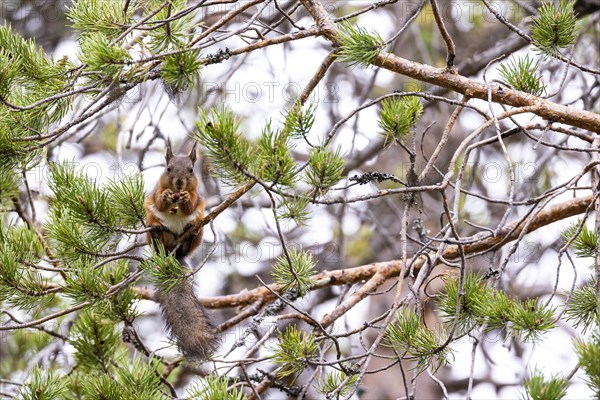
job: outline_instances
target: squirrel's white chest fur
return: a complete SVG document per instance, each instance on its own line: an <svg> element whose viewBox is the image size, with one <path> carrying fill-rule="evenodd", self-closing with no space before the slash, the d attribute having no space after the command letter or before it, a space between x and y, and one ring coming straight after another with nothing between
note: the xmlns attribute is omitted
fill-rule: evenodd
<svg viewBox="0 0 600 400"><path fill-rule="evenodd" d="M153 212L163 225L172 232L177 235L179 235L183 233L186 226L195 220L198 216L199 210L195 210L191 215L185 215L179 208L175 214L171 214L169 210L163 211L159 211L153 204L151 207Z"/></svg>

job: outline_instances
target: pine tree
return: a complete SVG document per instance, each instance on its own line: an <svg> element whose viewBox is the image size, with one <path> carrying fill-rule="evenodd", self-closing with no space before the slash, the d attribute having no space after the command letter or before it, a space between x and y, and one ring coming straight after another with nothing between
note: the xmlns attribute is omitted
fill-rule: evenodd
<svg viewBox="0 0 600 400"><path fill-rule="evenodd" d="M256 399L270 387L291 398L353 399L371 369L368 362L385 350L386 370L398 367L406 397L417 377L436 376L460 356L453 346L465 337L477 339L494 332L506 343L538 343L565 323L582 333L571 345L588 387L600 397L600 340L598 227L588 229L589 214L598 197L597 172L585 188L594 196L585 203L572 201L548 216L542 209L553 196L581 189L576 182L598 166L596 158L571 182L557 188L549 185L520 197L512 177L509 201L495 201L463 185L470 154L495 141L511 172L510 148L502 141L516 133L543 130L537 141L560 152L574 149L544 141L546 131L565 133L589 146L574 150L596 156L598 143L589 132L600 133L598 114L592 110L573 110L552 101L546 72L553 63L597 76L598 71L574 62L579 25L572 1L544 2L533 17L530 36L504 18L500 20L532 45L526 55L512 58L498 67L499 80L483 83L458 75L453 68L439 68L406 60L394 54L397 35L386 42L378 31L366 28L353 18L396 2L383 2L334 17L317 1L290 2L271 21L259 15L270 2L247 2L227 12L210 14L203 3L184 0L74 0L66 15L76 35L76 56L55 59L6 24L0 27L0 349L0 393L26 399L169 399L183 395L195 399ZM214 234L214 247L190 268L163 251L152 252L142 240L147 229L143 204L147 194L141 170L107 179L95 179L80 163L61 160L56 154L72 137L83 140L96 134L110 113L123 108L138 89L152 86L180 106L194 96L206 70L247 54L266 56L268 47L321 35L332 47L313 79L320 82L332 65L359 73L366 69L386 70L462 94L459 100L425 90L390 90L344 114L332 113L336 122L325 132L318 131L319 103L308 101L316 86L312 82L273 119L249 128L233 103L196 108L187 139L199 144L214 185L227 192L209 206L205 229L219 223L219 214L245 201L262 205L259 214L281 250L269 263L269 274L257 274L256 288L202 301L211 308L242 308L217 328L222 333L238 328L234 344L225 338L208 375L200 376L200 366L146 344L144 300L154 300L149 286L170 290L182 279L193 279L217 249L218 234ZM585 217L554 236L564 239L559 257L594 258L595 274L567 294L519 297L501 284L511 254L488 270L466 263L468 257L510 248L509 243L546 224L585 212ZM391 227L382 221L375 231L361 228L346 238L344 215L353 203L385 201L397 193L397 201L386 203L390 214L401 214L400 223ZM307 226L332 222L333 228L324 228L343 245L339 253L356 263L327 270L311 246L295 242ZM575 373L554 374L534 368L521 384L522 396L533 399L564 399ZM482 125L457 146L457 151L444 166L438 159L463 108L486 117ZM494 230L463 222L473 214L465 205L467 197L511 206ZM359 302L389 293L397 293L378 317L351 329L342 322ZM435 110L432 104L456 106L431 154L423 152L424 136L434 123L425 128L425 116ZM408 171L363 171L359 166L385 151L410 160ZM428 193L436 202L435 224L443 226L433 236L423 227L417 193ZM153 136L136 150L116 140L113 148L140 156L139 168L154 143L162 144L169 135L152 122ZM355 158L355 140L363 134L377 136L376 153ZM31 191L28 176L47 169L48 197ZM370 247L374 235L399 246L391 261L381 261L389 254ZM512 207L534 205L533 219L507 223ZM306 10L316 25L298 28L292 16L296 6ZM450 56L455 54L440 14L435 21ZM516 114L535 116L542 128L514 120ZM436 328L425 323L429 307L441 321ZM368 129L358 123L359 113L372 111ZM250 242L252 227L231 234ZM431 272L437 265L448 267L441 280ZM434 296L426 291L434 280L442 287ZM416 158L423 157L426 170L419 176ZM245 44L232 50L228 47L231 37ZM344 124L356 117L355 127L342 132ZM501 128L499 120L512 121L512 130ZM419 248L410 254L405 245L410 241ZM436 183L427 182L426 172L434 172ZM324 210L340 217L336 220L323 217ZM491 136L479 137L487 128L496 129ZM479 235L465 236L470 228L478 228ZM139 102L154 101L146 91ZM186 386L185 374L198 375ZM408 218L418 212L411 231ZM162 343L176 352L175 343ZM492 112L496 104L506 112ZM354 195L354 189L371 190Z"/></svg>

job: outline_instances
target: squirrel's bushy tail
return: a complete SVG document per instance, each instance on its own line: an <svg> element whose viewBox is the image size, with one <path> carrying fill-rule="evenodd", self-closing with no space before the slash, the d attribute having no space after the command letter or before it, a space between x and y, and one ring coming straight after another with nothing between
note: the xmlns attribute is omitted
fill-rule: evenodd
<svg viewBox="0 0 600 400"><path fill-rule="evenodd" d="M194 293L193 283L186 279L168 291L158 290L156 293L157 300L161 306L163 315L170 330L172 335L176 340L180 349L185 356L192 359L205 360L209 358L215 350L217 344L216 329L209 319L204 308Z"/></svg>

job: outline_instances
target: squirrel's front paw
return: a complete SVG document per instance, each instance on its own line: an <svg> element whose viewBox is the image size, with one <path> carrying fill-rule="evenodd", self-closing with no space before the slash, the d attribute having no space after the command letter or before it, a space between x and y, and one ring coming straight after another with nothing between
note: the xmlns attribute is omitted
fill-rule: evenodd
<svg viewBox="0 0 600 400"><path fill-rule="evenodd" d="M161 197L161 201L164 202L173 202L173 193L171 189L166 189L162 192Z"/></svg>
<svg viewBox="0 0 600 400"><path fill-rule="evenodd" d="M179 202L184 203L188 202L190 199L190 195L188 191L182 191L181 193L180 191Z"/></svg>
<svg viewBox="0 0 600 400"><path fill-rule="evenodd" d="M160 236L161 232L165 230L163 226L159 224L153 224L148 226L151 237L155 240L160 238Z"/></svg>

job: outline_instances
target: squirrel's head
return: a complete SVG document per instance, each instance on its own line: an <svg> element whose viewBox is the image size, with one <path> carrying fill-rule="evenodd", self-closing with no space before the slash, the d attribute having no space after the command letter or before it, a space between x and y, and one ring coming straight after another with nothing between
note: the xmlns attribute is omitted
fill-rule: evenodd
<svg viewBox="0 0 600 400"><path fill-rule="evenodd" d="M197 158L196 151L196 144L195 142L189 155L179 155L175 156L172 151L170 140L167 141L166 162L167 166L161 178L161 182L162 186L177 192L185 190L186 191L195 190L198 184L198 180L194 170L194 165Z"/></svg>

